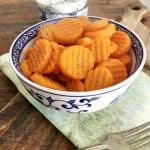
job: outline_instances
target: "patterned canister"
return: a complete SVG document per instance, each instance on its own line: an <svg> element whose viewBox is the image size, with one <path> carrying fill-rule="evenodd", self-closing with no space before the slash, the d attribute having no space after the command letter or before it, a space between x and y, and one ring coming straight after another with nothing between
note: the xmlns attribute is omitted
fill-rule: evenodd
<svg viewBox="0 0 150 150"><path fill-rule="evenodd" d="M87 2L87 0L36 0L37 4L38 4L40 17L42 20L49 19L57 18L61 17L78 16L83 15L87 15L88 11Z"/></svg>

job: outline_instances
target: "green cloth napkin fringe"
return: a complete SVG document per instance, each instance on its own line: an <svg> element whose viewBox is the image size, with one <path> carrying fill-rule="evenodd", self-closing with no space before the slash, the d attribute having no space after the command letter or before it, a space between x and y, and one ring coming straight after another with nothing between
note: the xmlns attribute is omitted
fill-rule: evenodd
<svg viewBox="0 0 150 150"><path fill-rule="evenodd" d="M81 149L101 143L110 133L118 132L124 130L137 126L146 122L150 121L150 93L149 95L150 89L150 80L149 76L142 72L140 74L138 78L131 88L129 88L128 92L121 97L118 101L109 107L97 112L85 114L77 114L62 112L49 107L43 105L32 97L24 87L16 75L11 66L9 60L9 53L0 56L0 68L4 73L15 85L21 94L40 112L63 134L77 147Z"/></svg>

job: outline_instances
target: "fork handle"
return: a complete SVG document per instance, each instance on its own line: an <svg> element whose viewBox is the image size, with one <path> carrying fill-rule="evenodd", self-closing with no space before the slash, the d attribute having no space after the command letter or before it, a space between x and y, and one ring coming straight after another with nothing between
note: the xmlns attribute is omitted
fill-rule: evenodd
<svg viewBox="0 0 150 150"><path fill-rule="evenodd" d="M109 150L109 149L108 145L102 144L103 145L98 145L88 148L84 149L87 150Z"/></svg>

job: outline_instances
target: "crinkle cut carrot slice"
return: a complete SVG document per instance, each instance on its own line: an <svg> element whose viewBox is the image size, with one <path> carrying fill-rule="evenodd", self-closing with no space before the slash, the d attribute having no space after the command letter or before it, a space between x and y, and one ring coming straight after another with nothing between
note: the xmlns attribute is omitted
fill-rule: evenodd
<svg viewBox="0 0 150 150"><path fill-rule="evenodd" d="M93 54L89 49L82 46L78 46L78 45L76 46L71 46L65 49L60 55L58 63L59 67L63 74L69 77L69 78L76 79L83 79L86 75L88 71L94 67L95 60Z"/></svg>
<svg viewBox="0 0 150 150"><path fill-rule="evenodd" d="M108 69L104 67L99 66L97 67L93 70L89 71L85 79L85 90L88 91L92 90L96 90L108 87L112 85L113 83L113 77L111 73Z"/></svg>

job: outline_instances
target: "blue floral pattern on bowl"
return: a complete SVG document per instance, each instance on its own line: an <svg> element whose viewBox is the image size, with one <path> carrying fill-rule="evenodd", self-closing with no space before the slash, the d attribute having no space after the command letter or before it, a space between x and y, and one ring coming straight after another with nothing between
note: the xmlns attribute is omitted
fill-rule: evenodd
<svg viewBox="0 0 150 150"><path fill-rule="evenodd" d="M78 104L76 100L77 99L71 99L67 101L61 100L52 99L52 97L48 96L49 97L45 97L45 96L38 93L37 93L31 89L27 91L32 94L30 95L32 95L37 99L39 100L37 101L44 103L42 102L46 102L44 104L48 106L50 106L54 103L59 102L61 103L61 107L64 109L65 109L69 112L70 109L75 109L79 112L77 113L86 112L89 110L80 109L84 106L89 107L93 106L92 105L92 102L100 99L100 96L89 98L91 99L83 98L78 101ZM60 110L58 107L55 107L55 109Z"/></svg>

